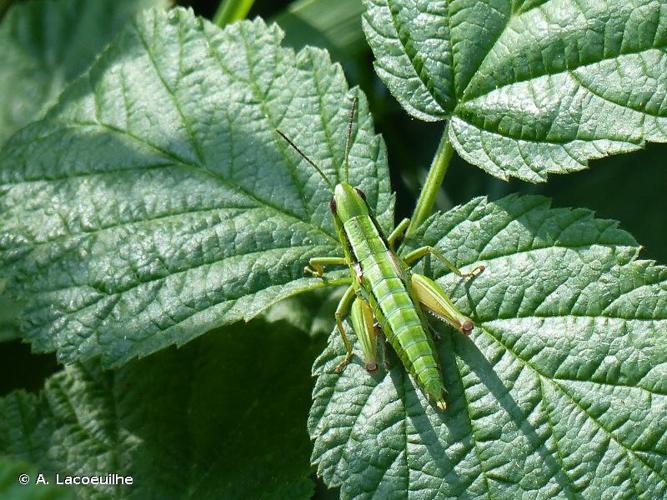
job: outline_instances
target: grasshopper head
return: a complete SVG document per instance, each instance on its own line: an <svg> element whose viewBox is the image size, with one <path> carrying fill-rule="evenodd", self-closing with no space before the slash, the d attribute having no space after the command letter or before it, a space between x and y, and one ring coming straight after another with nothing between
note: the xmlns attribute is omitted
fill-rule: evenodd
<svg viewBox="0 0 667 500"><path fill-rule="evenodd" d="M343 182L335 186L333 198L331 202L331 211L338 216L343 223L350 219L358 216L369 215L369 208L364 193L360 190L351 186L347 183Z"/></svg>

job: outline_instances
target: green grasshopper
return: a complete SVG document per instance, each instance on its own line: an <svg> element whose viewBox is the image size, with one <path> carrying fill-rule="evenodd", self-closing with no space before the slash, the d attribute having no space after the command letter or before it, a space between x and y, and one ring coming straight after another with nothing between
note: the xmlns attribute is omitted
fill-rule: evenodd
<svg viewBox="0 0 667 500"><path fill-rule="evenodd" d="M334 193L330 205L337 234L345 257L312 257L303 272L322 279L326 266L348 266L351 277L351 284L342 297L335 313L336 323L346 349L346 357L335 369L339 374L352 359L352 348L342 321L351 314L352 326L362 346L365 368L370 372L377 370L377 337L379 331L383 334L426 397L441 410L446 410L445 391L435 348L424 313L428 312L467 335L474 327L472 320L460 312L439 285L428 277L411 271L411 266L430 253L459 277L471 277L483 271L485 266L480 265L469 273L462 273L435 248L428 246L421 247L400 258L394 250L395 245L403 236L411 220L405 219L386 237L367 202L365 193L349 184L349 152L353 120L357 102L354 98L348 126L344 165L345 181L334 186L319 167L312 161L282 132L277 131L319 174Z"/></svg>

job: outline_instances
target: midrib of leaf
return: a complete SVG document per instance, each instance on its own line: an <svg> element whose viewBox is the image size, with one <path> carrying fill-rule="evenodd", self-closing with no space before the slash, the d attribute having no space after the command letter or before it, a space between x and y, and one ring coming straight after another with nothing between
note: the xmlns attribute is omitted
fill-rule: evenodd
<svg viewBox="0 0 667 500"><path fill-rule="evenodd" d="M485 244L479 254L479 259L486 263L510 257L531 254L542 251L548 252L550 250L562 250L566 251L571 250L578 254L577 250L589 250L596 245L601 248L605 247L602 237L596 242L589 242L585 244L577 245L554 244L550 246L546 243L542 246L530 246L527 248L509 253L494 252L490 254L485 254L488 248L492 246L492 242L501 232L494 234ZM629 260L638 254L637 250L633 249L630 246L624 247L618 246L623 249L624 260ZM459 261L459 267L462 269L473 264L477 261ZM517 221L512 218L501 230L505 229L511 224ZM518 215L517 218L534 209L535 205L522 214ZM609 227L614 229L614 223L610 222ZM581 219L585 218L586 214L582 213ZM571 225L575 224L579 220L573 221ZM626 254L631 251L630 257ZM436 277L442 277L444 273ZM566 226L564 230L571 226ZM496 318L502 319L500 316ZM619 256L622 253L618 252Z"/></svg>
<svg viewBox="0 0 667 500"><path fill-rule="evenodd" d="M185 215L212 212L223 212L227 210L264 210L266 207L256 206L251 207L215 207L190 210L182 212L171 212L152 217L125 221L102 227L90 230L85 230L78 233L71 233L21 247L17 247L19 251L26 250L31 251L49 244L62 242L79 237L84 238L88 236L96 235L110 230L137 225L139 226L144 224L149 225L157 221L167 220ZM56 290L46 290L49 291L58 291Z"/></svg>
<svg viewBox="0 0 667 500"><path fill-rule="evenodd" d="M652 113L646 109L642 109L637 106L633 106L628 100L624 103L614 101L609 96L605 96L596 91L582 81L580 77L572 70L566 72L579 86L596 97L612 104L624 107L640 113L658 118L664 116L657 113ZM661 48L660 50L667 55L667 50ZM663 115L667 117L667 112ZM659 126L658 122L655 126Z"/></svg>
<svg viewBox="0 0 667 500"><path fill-rule="evenodd" d="M514 9L515 5L513 1L511 7L511 13L506 19L503 29L498 32L492 44L489 45L488 49L475 68L470 72L471 77L466 83L460 94L456 92L453 95L455 102L455 108L459 103L458 95L464 96L466 92L478 71L483 65L488 57L493 51L498 42L506 31L511 22L515 19L539 7L550 0L541 0L533 4L528 8L524 10L518 9ZM496 9L488 2L487 6L502 15L502 13ZM449 22L451 16L447 15L447 21ZM455 71L455 62L453 62L453 67ZM447 3L447 8L449 8L449 3ZM455 57L452 61L456 61Z"/></svg>
<svg viewBox="0 0 667 500"><path fill-rule="evenodd" d="M599 314L599 315L575 313L568 313L566 317L575 318L598 319L603 320L614 319L623 321L642 322L655 322L656 320L652 318L628 318L620 316L616 316L607 314ZM507 321L519 319L551 319L562 318L564 316L532 313L529 315L522 316L520 315L504 317L498 314L493 321ZM556 289L552 294L558 290Z"/></svg>
<svg viewBox="0 0 667 500"><path fill-rule="evenodd" d="M477 459L487 494L487 498L490 498L489 492L491 491L488 476L488 471L481 457L478 445L478 432L470 413L469 408L470 408L469 399L466 393L458 361L454 356L454 347L451 341L451 337L447 337L447 342L449 347L448 352L452 353L450 360L453 360L452 366L455 367L460 392L463 396L464 406L464 410L470 433L472 440L472 445L476 459Z"/></svg>
<svg viewBox="0 0 667 500"><path fill-rule="evenodd" d="M204 262L197 265L175 271L169 270L165 276L159 276L143 281L136 283L129 287L110 292L95 287L103 296L98 298L93 302L73 312L80 312L96 304L103 299L121 295L144 285L157 282L162 280L168 276L176 276L203 267L207 267L222 261L220 260L215 260L210 262ZM292 249L296 250L309 247L306 245L301 246L293 246L281 248L276 247L266 250L255 250L240 254L236 254L224 258L225 261L246 257L255 254L271 252L275 251L279 253ZM43 290L43 293L52 293L72 289L84 287L92 287L91 283L83 285L75 285L54 289L49 289ZM238 298L231 296L230 301ZM276 283L277 286L282 283ZM201 311L195 311L196 314ZM185 318L182 322L189 318Z"/></svg>
<svg viewBox="0 0 667 500"><path fill-rule="evenodd" d="M291 213L251 193L241 186L223 177L218 173L208 168L206 164L200 166L194 164L174 153L150 142L134 134L128 130L121 129L113 125L101 122L59 122L63 126L59 129L38 138L42 140L53 134L61 132L63 128L68 127L75 129L89 127L102 128L127 137L138 143L148 147L157 153L163 156L174 163L156 166L152 168L178 166L183 167L199 173L205 173L227 187L236 190L258 205L253 208L268 208L281 215L302 223L319 232L337 245L339 239L325 231L322 227L314 225L309 221L296 214ZM68 174L62 178L39 178L29 179L28 182L53 182L70 179L76 177L91 177L99 175L106 175L109 171L101 172L84 172L73 175ZM2 186L25 184L27 180L22 180L17 182L0 184ZM223 211L230 208L235 209L239 207L214 207ZM184 212L187 213L195 213L196 211ZM128 167L128 171L135 167ZM141 172L146 168L142 166ZM252 207L240 207L246 209ZM67 239L68 235L62 238Z"/></svg>
<svg viewBox="0 0 667 500"><path fill-rule="evenodd" d="M410 62L415 73L435 102L439 104L443 110L446 110L447 108L433 90L434 88L428 75L424 73L422 67L418 67L416 59L416 53L409 46L409 40L406 39L397 17L398 8L396 6L393 0L386 0L387 4L392 20L393 26L397 34L397 38L400 42L403 49ZM449 14L445 17L449 23ZM452 93L452 97L456 99L455 93ZM453 89L454 84L452 79L451 85ZM447 11L449 7L447 3L446 7Z"/></svg>
<svg viewBox="0 0 667 500"><path fill-rule="evenodd" d="M76 426L78 427L79 431L102 448L110 452L113 457L117 457L115 450L118 444L117 442L106 442L98 437L96 433L91 431L90 426L83 425L81 417L78 412L77 405L72 400L69 393L61 390L59 402L65 403L65 404L71 415L74 416ZM115 395L114 391L110 391L111 396L108 398L112 400L115 399ZM92 379L88 376L85 381L89 383ZM113 381L114 374L112 373L108 375ZM81 373L87 374L84 368ZM111 384L105 384L108 386ZM94 420L93 423L97 423Z"/></svg>
<svg viewBox="0 0 667 500"><path fill-rule="evenodd" d="M83 231L79 233L72 233L22 247L17 247L19 251L25 250L32 251L49 244L65 241L79 237L84 238L111 230L136 225L150 225L156 221L169 219L189 214L208 212L223 212L229 210L265 210L265 207L256 206L254 207L216 207L191 210L184 212L170 213L144 219L126 221L88 231ZM108 295L121 294L148 283L160 280L167 276L172 276L219 262L247 256L259 253L276 251L280 253L287 251L308 248L309 245L291 246L285 247L274 247L270 249L261 249L225 256L220 260L201 263L197 266L189 267L176 271L167 269L168 273L166 276L159 276L154 279L138 283L134 286L111 293L102 289L97 290ZM79 287L93 287L89 282L83 285L74 285L66 287L53 289L42 289L46 293L51 293ZM206 226L202 231L210 229L215 226Z"/></svg>
<svg viewBox="0 0 667 500"><path fill-rule="evenodd" d="M250 87L255 98L259 101L261 110L273 130L278 129L280 124L271 116L266 105L266 96L257 85L257 80L254 74L254 66L251 52L252 48L248 42L245 30L241 29L240 33L245 47L245 55L250 76ZM307 204L303 190L303 186L296 175L295 171L296 167L293 160L287 155L287 146L284 144L279 148L288 167L289 173L297 190L302 206L303 213L308 213ZM214 53L214 57L222 69L223 65L218 55ZM211 46L209 41L208 46L210 51Z"/></svg>
<svg viewBox="0 0 667 500"><path fill-rule="evenodd" d="M513 13L508 17L505 26L499 33L493 44L489 46L489 48L473 73L473 77L469 80L460 95L464 96L461 100L457 100L457 109L460 102L461 103L469 102L506 87L529 81L546 76L554 76L565 73L572 73L578 69L597 64L606 61L617 59L622 56L639 54L648 50L663 50L667 48L667 44L660 45L656 45L655 41L657 30L653 36L653 43L651 48L642 47L635 50L623 50L623 43L621 42L619 52L611 54L607 57L603 57L589 61L582 61L578 64L571 65L554 72L550 72L546 71L534 73L522 79L516 79L510 82L491 88L484 92L470 96L466 96L466 92L474 82L479 70L488 58L499 41L505 33L511 22L517 19L536 8L541 7L540 3L518 14ZM549 142L541 140L537 142ZM602 98L608 101L610 99ZM646 112L642 110L639 112Z"/></svg>
<svg viewBox="0 0 667 500"><path fill-rule="evenodd" d="M206 165L201 146L193 134L190 121L185 115L174 92L164 78L155 60L153 52L144 37L140 29L133 23L134 32L142 44L156 75L160 81L179 116L187 134L192 149L195 153L200 167ZM100 109L97 103L97 94L94 92L96 99L96 118L99 123L101 115L99 113ZM179 38L179 51L182 50L182 44L181 27L180 24L178 28ZM153 21L154 25L154 32L158 32L156 27L157 18L155 17ZM178 63L181 68L182 53L179 53Z"/></svg>
<svg viewBox="0 0 667 500"><path fill-rule="evenodd" d="M323 115L325 107L322 99L323 93L321 89L321 83L316 72L313 79L317 92L318 100L320 104L320 111L319 115L321 124L325 134L329 154L333 160L334 165L338 167L335 170L337 183L341 182L340 168L344 163L345 159L338 158L332 143L332 137L328 122ZM350 142L354 143L354 137L352 137ZM352 118L357 122L357 118L356 116ZM309 54L312 63L312 54ZM352 130L353 133L356 137L356 132ZM345 179L345 183L349 181L349 179Z"/></svg>
<svg viewBox="0 0 667 500"><path fill-rule="evenodd" d="M622 56L640 54L649 50L657 50L665 52L666 45L655 45L650 48L643 48L636 50L623 51L608 57L603 57L594 61L584 62L560 70L555 72L544 72L535 74L523 79L519 79L499 86L465 100L464 102L468 102L488 94L492 91L500 90L506 87L522 83L546 76L554 76L566 73L570 74L574 77L573 71L604 62L617 59ZM622 105L608 99L608 98L600 97L606 100L615 104ZM470 81L466 89L470 87ZM646 111L642 110L640 111L646 114Z"/></svg>
<svg viewBox="0 0 667 500"><path fill-rule="evenodd" d="M552 419L552 410L544 392L543 379L539 378L538 380L541 398L541 406L544 408L544 412L550 432L551 437L553 438L555 455L560 467L560 473L565 477L570 492L575 493L579 493L579 490L571 478L567 473L567 468L563 460L562 453L560 450L559 441ZM542 446L546 449L546 446Z"/></svg>
<svg viewBox="0 0 667 500"><path fill-rule="evenodd" d="M509 25L512 19L515 18L515 14L513 10L510 16L507 16L503 29L499 31L494 40L488 47L488 49L482 58L480 58L479 62L473 71L469 71L471 76L460 93L455 90L454 97L455 102L454 113L456 113L456 109L460 101L459 96L465 96L466 91L472 82L480 67L482 67L484 63L493 50L496 45ZM487 6L498 13L502 16L503 14L492 6L490 2L487 2Z"/></svg>
<svg viewBox="0 0 667 500"><path fill-rule="evenodd" d="M541 385L543 380L558 390L564 395L602 431L615 443L626 452L628 459L632 456L638 460L643 465L655 473L662 481L667 483L667 477L663 476L659 470L655 469L633 450L624 443L611 431L605 427L582 406L580 402L553 379L551 379L544 375L529 361L524 359L507 346L503 341L494 335L487 329L485 325L478 325L481 331L489 338L498 345L506 352L512 355L513 359L520 363L524 368L528 368L538 379ZM634 476L631 467L629 475L631 477L634 485ZM542 401L548 401L547 398Z"/></svg>
<svg viewBox="0 0 667 500"><path fill-rule="evenodd" d="M552 377L551 379L557 382L569 382L590 384L603 386L604 387L610 387L614 388L617 387L624 388L646 392L651 398L654 395L667 396L667 392L660 392L654 389L649 389L639 385L633 385L618 383L611 383L598 380L589 379L589 380L574 379L570 379L558 377Z"/></svg>
<svg viewBox="0 0 667 500"><path fill-rule="evenodd" d="M526 143L559 145L564 146L577 142L593 142L604 140L602 139L579 137L559 139L549 138L537 138L525 137L505 131L501 131L496 127L489 126L489 125L482 116L477 121L473 115L466 116L456 115L457 119L482 130L490 132L506 138ZM523 152L519 147L519 151L525 164L535 173L540 174L540 167L528 161ZM489 160L495 163L499 163L498 159L488 147L485 143L481 143L484 148L484 152ZM566 147L562 150L574 161L581 164L581 160L573 156ZM626 138L622 141L636 145L641 144L641 141L630 138ZM598 151L603 151L598 148ZM614 142L621 142L617 140Z"/></svg>
<svg viewBox="0 0 667 500"><path fill-rule="evenodd" d="M102 171L82 172L67 175L59 176L29 178L27 177L19 181L0 183L0 187L7 187L35 183L43 183L63 181L71 179L110 175L122 173L131 173L134 171L132 167L125 167L127 168L111 169ZM147 171L171 168L175 166L173 163L158 163L154 165L147 165L142 168L142 172ZM259 207L248 206L246 207L238 207L244 209L257 208Z"/></svg>

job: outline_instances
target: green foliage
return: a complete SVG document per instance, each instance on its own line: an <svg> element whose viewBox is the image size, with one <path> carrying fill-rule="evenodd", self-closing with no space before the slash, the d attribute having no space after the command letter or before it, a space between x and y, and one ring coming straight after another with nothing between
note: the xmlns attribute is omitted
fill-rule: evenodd
<svg viewBox="0 0 667 500"><path fill-rule="evenodd" d="M38 351L57 350L61 360L66 362L100 356L105 366L118 365L173 344L180 345L219 325L253 317L278 300L324 284L302 276L309 256L340 253L327 207L331 194L314 171L274 132L280 126L335 180L340 177L351 95L340 68L331 64L325 51L309 48L297 53L279 46L282 35L277 27L267 28L262 21L236 23L224 31L178 8L166 14L155 11L142 15L106 49L91 68L67 90L47 117L18 133L0 155L0 181L5 186L0 201L0 263L9 274L8 288L27 304L24 314L25 336ZM375 133L362 95L351 152L351 182L362 187L386 224L392 219L384 144Z"/></svg>
<svg viewBox="0 0 667 500"><path fill-rule="evenodd" d="M553 194L554 205L590 205L624 219L654 256L663 255L662 174L656 172L665 154L657 145L642 153L602 161L596 171L553 179L545 188L502 182L477 169L451 169L440 208L401 250L431 243L465 270L481 262L488 266L482 275L465 283L428 258L420 269L436 278L478 326L469 338L435 323L449 409L439 414L422 396L391 351L389 369L367 374L357 353L341 376L332 371L345 351L336 334L322 353L341 289L327 286L347 273L334 271L326 282L302 277L309 256L341 255L329 210L330 191L310 166L275 135L279 127L335 181L340 180L352 96L361 98L354 126L350 181L363 189L388 230L394 221L385 142L376 133L364 94L349 84L325 50L299 49L305 42L328 48L367 92L379 127L404 156L391 154L397 178L416 184L419 163L429 164L442 131L409 119L372 75L361 33L361 0L298 0L273 18L287 33L262 21L239 21L223 30L181 9L133 13L164 0L35 0L15 5L0 25L0 342L20 336L69 364L47 380L39 395L19 390L0 396L0 497L69 495L72 490L18 487L17 474L133 474L134 488L76 489L77 497L188 498L309 498L314 493L309 456L328 487L340 486L343 498L519 497L660 497L667 495L667 269L638 257L639 246L614 222L595 218L589 210L553 208L545 197L515 195L491 201L515 191ZM500 178L543 181L550 174L584 169L588 160L666 140L665 11L663 1L366 0L364 30L376 57L376 69L397 99L414 117L449 121L447 134L460 156ZM56 361L44 356L14 372L27 389ZM0 365L19 342L0 343Z"/></svg>
<svg viewBox="0 0 667 500"><path fill-rule="evenodd" d="M667 490L667 443L664 438L667 412L666 344L667 312L667 269L639 259L636 241L612 222L596 219L586 210L551 209L545 198L510 196L494 203L480 198L427 221L414 243L435 245L463 268L482 261L488 269L468 284L436 266L433 273L458 304L478 325L470 338L448 329L438 345L447 391L448 410L442 414L427 402L395 358L389 371L365 372L359 349L354 361L340 376L333 371L345 351L336 333L313 369L318 378L308 427L315 444L313 459L328 485L342 486L342 497L456 497L463 495L503 498L573 496L595 497L601 492L622 497L662 498Z"/></svg>
<svg viewBox="0 0 667 500"><path fill-rule="evenodd" d="M2 342L15 339L19 337L19 331L16 325L16 305L6 297L0 296L0 342Z"/></svg>
<svg viewBox="0 0 667 500"><path fill-rule="evenodd" d="M43 116L46 110L54 104L65 85L83 72L98 53L136 12L148 7L166 5L168 0L37 0L15 5L7 14L0 25L0 97L0 145L19 128Z"/></svg>
<svg viewBox="0 0 667 500"><path fill-rule="evenodd" d="M0 455L17 457L35 464L51 479L54 472L64 475L114 472L134 476L134 486L111 486L86 489L78 492L82 497L109 498L309 498L313 489L308 458L310 447L305 427L312 381L309 375L310 366L322 343L280 322L270 325L258 321L247 325L238 325L205 336L179 350L172 348L113 372L100 370L97 364L72 365L48 380L39 396L19 391L0 399Z"/></svg>
<svg viewBox="0 0 667 500"><path fill-rule="evenodd" d="M667 92L667 13L661 0L616 0L608 2L559 0L515 1L442 0L433 2L410 0L366 0L365 33L376 58L376 71L408 112L423 120L450 119L449 138L461 157L503 180L511 176L533 182L544 181L549 173L567 173L585 168L588 160L637 149L646 141L667 142L667 108L664 97Z"/></svg>

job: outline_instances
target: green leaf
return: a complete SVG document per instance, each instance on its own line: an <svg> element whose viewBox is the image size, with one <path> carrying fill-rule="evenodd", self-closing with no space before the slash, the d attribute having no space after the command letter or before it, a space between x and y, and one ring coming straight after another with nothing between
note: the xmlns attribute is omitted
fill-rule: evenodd
<svg viewBox="0 0 667 500"><path fill-rule="evenodd" d="M183 344L212 328L241 319L248 320L282 298L323 286L322 281L302 276L309 257L340 252L329 210L330 192L319 175L274 132L279 127L335 181L341 176L351 96L361 96L351 151L350 182L362 188L386 225L391 224L391 200L384 144L374 130L364 97L348 88L339 65L333 65L324 51L307 48L297 54L279 46L282 32L259 21L234 23L223 31L181 8L168 12L146 11L106 49L87 73L69 87L45 119L18 132L0 154L0 266L10 274L7 289L28 304L23 312L24 335L37 351L57 350L62 361L102 356L104 366L118 365L173 344Z"/></svg>
<svg viewBox="0 0 667 500"><path fill-rule="evenodd" d="M165 0L35 0L13 5L0 24L0 97L0 145L13 133L27 124L42 117L47 109L54 104L65 85L83 72L98 53L130 18L142 9L153 6L166 6L169 2Z"/></svg>
<svg viewBox="0 0 667 500"><path fill-rule="evenodd" d="M6 297L0 295L0 342L8 341L16 339L20 337L20 333L16 324L16 305Z"/></svg>
<svg viewBox="0 0 667 500"><path fill-rule="evenodd" d="M274 305L265 312L263 318L270 322L277 321L285 321L295 328L307 333L312 336L328 335L335 324L335 311L344 292L343 286L338 288L317 290L288 298Z"/></svg>
<svg viewBox="0 0 667 500"><path fill-rule="evenodd" d="M309 370L315 356L321 349L321 343L282 323L267 324L257 321L213 332L181 349L169 349L148 358L131 363L117 371L102 371L95 364L72 365L50 378L39 396L18 391L0 399L0 454L36 463L53 483L57 471L61 476L115 473L133 476L134 486L109 486L79 491L84 497L119 498L311 498L313 487L308 457L311 450L305 426L312 385Z"/></svg>
<svg viewBox="0 0 667 500"><path fill-rule="evenodd" d="M457 497L522 498L584 497L663 498L667 492L667 335L667 268L636 259L639 250L633 238L610 221L595 219L588 210L552 209L545 198L509 196L495 203L478 198L445 214L437 214L426 223L415 241L436 246L464 269L485 262L487 270L467 284L434 265L435 276L463 311L473 317L477 326L470 338L448 328L437 345L447 391L448 409L443 414L427 403L398 361L387 372L381 368L373 375L365 371L357 344L355 358L340 376L333 371L345 352L337 334L314 366L317 380L309 424L318 472L330 486L341 486L344 498L446 498Z"/></svg>
<svg viewBox="0 0 667 500"><path fill-rule="evenodd" d="M450 119L449 138L461 157L503 180L511 176L533 182L544 181L549 173L564 173L584 169L588 160L637 149L647 141L667 142L667 10L662 0L616 0L605 2L565 0L512 1L508 0L459 0L430 2L413 0L367 0L364 28L368 42L376 55L376 71L409 114L426 121Z"/></svg>
<svg viewBox="0 0 667 500"><path fill-rule="evenodd" d="M39 469L35 466L22 461L11 460L5 457L0 457L0 497L13 500L63 500L75 498L72 491L54 484L35 484L35 480L39 477ZM19 482L19 477L25 474L28 474L28 484L23 484Z"/></svg>

